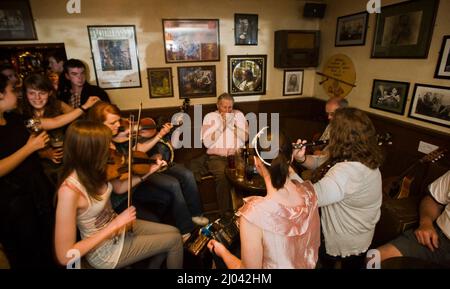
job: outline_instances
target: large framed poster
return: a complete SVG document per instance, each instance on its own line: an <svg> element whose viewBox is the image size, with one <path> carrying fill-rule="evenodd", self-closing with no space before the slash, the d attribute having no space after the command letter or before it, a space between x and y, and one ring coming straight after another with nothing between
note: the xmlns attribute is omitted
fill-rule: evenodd
<svg viewBox="0 0 450 289"><path fill-rule="evenodd" d="M137 44L134 25L118 26L111 26L88 26L88 30L97 83L101 88L108 89L126 88L141 87L141 83Z"/></svg>

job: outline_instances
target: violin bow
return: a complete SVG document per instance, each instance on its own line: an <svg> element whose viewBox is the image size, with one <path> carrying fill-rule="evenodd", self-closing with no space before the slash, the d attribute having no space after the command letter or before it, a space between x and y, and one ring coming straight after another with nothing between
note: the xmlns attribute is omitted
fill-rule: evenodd
<svg viewBox="0 0 450 289"><path fill-rule="evenodd" d="M128 175L129 173L128 182L128 207L132 206L131 205L131 200L132 176L132 128L134 124L134 115L130 115L129 120L129 132L130 130L129 138L128 143L129 141L128 154Z"/></svg>
<svg viewBox="0 0 450 289"><path fill-rule="evenodd" d="M142 108L142 102L141 100L139 110L138 112L137 127L135 143L136 145L136 149L134 150L137 150L138 139L139 135L140 127L139 128L140 124L140 123ZM130 132L131 134L131 131Z"/></svg>

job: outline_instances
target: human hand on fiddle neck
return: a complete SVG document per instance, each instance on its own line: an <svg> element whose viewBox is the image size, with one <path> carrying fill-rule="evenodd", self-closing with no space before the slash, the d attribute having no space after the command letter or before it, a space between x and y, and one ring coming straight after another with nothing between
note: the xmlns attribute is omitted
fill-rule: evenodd
<svg viewBox="0 0 450 289"><path fill-rule="evenodd" d="M299 149L293 149L292 156L295 160L301 163L304 163L306 159L306 148L307 147L303 146ZM306 143L306 140L304 140L298 139L296 143L294 144L302 144Z"/></svg>
<svg viewBox="0 0 450 289"><path fill-rule="evenodd" d="M162 138L167 134L169 133L173 126L171 123L165 123L161 129L158 134L159 137Z"/></svg>
<svg viewBox="0 0 450 289"><path fill-rule="evenodd" d="M157 159L156 158L156 163L151 165L150 166L149 172L144 176L144 179L150 175L160 170L162 167L167 166L167 162L165 160Z"/></svg>

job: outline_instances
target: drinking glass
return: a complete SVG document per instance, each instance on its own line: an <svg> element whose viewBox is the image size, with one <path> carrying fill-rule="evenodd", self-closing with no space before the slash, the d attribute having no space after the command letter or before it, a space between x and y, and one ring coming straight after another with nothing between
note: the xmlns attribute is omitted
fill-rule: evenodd
<svg viewBox="0 0 450 289"><path fill-rule="evenodd" d="M50 139L50 144L52 147L53 148L62 148L64 144L64 138L62 134L54 134L56 135L52 135Z"/></svg>

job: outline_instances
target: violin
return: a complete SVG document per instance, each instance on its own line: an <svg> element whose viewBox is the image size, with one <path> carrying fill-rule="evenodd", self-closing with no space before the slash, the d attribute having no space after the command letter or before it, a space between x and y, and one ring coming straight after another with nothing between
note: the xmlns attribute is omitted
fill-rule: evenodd
<svg viewBox="0 0 450 289"><path fill-rule="evenodd" d="M110 149L110 154L109 159L107 163L107 180L110 181L118 178L122 181L128 178L128 173L129 169L128 158L124 155L113 149ZM132 151L132 164L131 166L132 174L139 175L144 175L148 173L152 164L155 164L157 161L148 157L146 153L138 151Z"/></svg>
<svg viewBox="0 0 450 289"><path fill-rule="evenodd" d="M140 137L149 138L151 138L156 135L157 131L157 126L155 121L151 118L143 118L140 122L139 126L139 130L137 133ZM126 141L128 141L129 133L129 121L126 119L121 119L120 122L119 132L117 136L114 137L114 141L118 143L122 143ZM133 133L133 138L135 134L136 135L137 128L138 128L137 124L136 124L132 127Z"/></svg>
<svg viewBox="0 0 450 289"><path fill-rule="evenodd" d="M140 137L144 139L149 139L155 136L162 127L162 125L157 125L155 121L151 117L141 119L139 126L139 130L137 134ZM121 125L119 128L119 133L113 137L114 142L118 143L122 143L128 141L129 133L129 128L128 130L129 122L125 119L121 119ZM174 124L169 133L170 134L173 130L182 125L182 121L178 124ZM136 124L133 128L134 132L132 136L135 137L138 127Z"/></svg>

